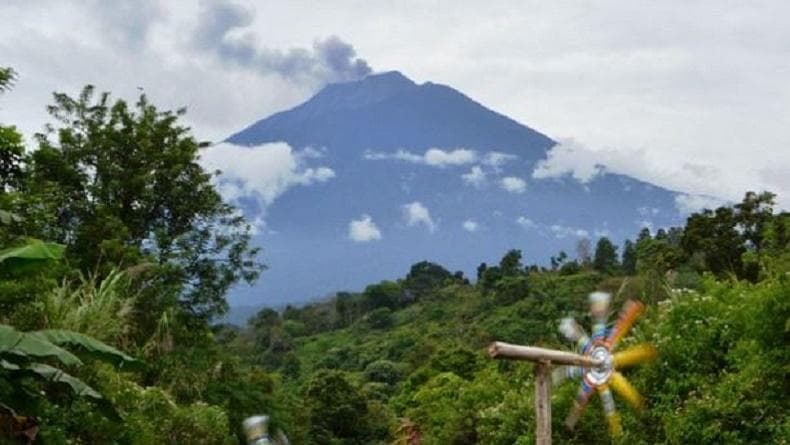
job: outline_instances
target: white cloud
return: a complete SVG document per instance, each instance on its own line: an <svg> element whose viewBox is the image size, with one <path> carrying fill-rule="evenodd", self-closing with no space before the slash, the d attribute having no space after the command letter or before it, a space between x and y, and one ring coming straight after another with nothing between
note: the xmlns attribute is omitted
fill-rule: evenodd
<svg viewBox="0 0 790 445"><path fill-rule="evenodd" d="M539 227L537 223L536 223L530 219L524 216L520 216L516 219L516 223L526 230L533 230L538 228Z"/></svg>
<svg viewBox="0 0 790 445"><path fill-rule="evenodd" d="M462 225L463 229L469 232L476 232L479 228L479 223L471 219L466 219L468 220L463 221Z"/></svg>
<svg viewBox="0 0 790 445"><path fill-rule="evenodd" d="M509 192L518 194L526 192L527 185L526 181L520 178L510 176L502 178L500 182L500 186L505 190Z"/></svg>
<svg viewBox="0 0 790 445"><path fill-rule="evenodd" d="M478 188L482 187L486 181L486 174L480 166L474 165L468 173L462 174L462 178L465 183L472 185Z"/></svg>
<svg viewBox="0 0 790 445"><path fill-rule="evenodd" d="M444 151L437 148L432 148L427 150L424 156L425 163L428 165L442 167L449 165L462 165L472 163L477 160L477 155L475 151L467 149L457 149L449 151Z"/></svg>
<svg viewBox="0 0 790 445"><path fill-rule="evenodd" d="M349 228L348 237L355 242L366 242L378 240L382 239L382 234L370 216L364 213L358 220L352 220L349 224Z"/></svg>
<svg viewBox="0 0 790 445"><path fill-rule="evenodd" d="M336 176L330 167L308 167L301 152L295 152L288 144L280 142L249 147L223 143L210 146L202 152L200 163L209 171L219 170L223 173L218 177L218 188L227 200L235 201L242 197L252 197L257 199L263 208L267 207L290 188L296 186L307 186L328 181Z"/></svg>
<svg viewBox="0 0 790 445"><path fill-rule="evenodd" d="M688 214L700 211L706 208L709 209L715 209L727 203L726 200L714 197L703 195L680 194L675 197L675 205L678 211L683 214Z"/></svg>
<svg viewBox="0 0 790 445"><path fill-rule="evenodd" d="M407 226L413 226L422 225L426 227L430 232L434 232L436 229L436 225L431 217L428 209L424 205L417 201L410 203L402 206L403 215L404 221Z"/></svg>
<svg viewBox="0 0 790 445"><path fill-rule="evenodd" d="M532 177L538 179L562 177L566 175L570 175L580 182L585 183L590 181L600 174L604 172L604 168L599 162L599 158L596 153L591 151L584 146L572 140L567 140L557 144L550 150L546 159L538 162L532 174Z"/></svg>
<svg viewBox="0 0 790 445"><path fill-rule="evenodd" d="M482 164L496 168L497 168L503 165L508 162L512 161L518 158L518 156L501 152L493 151L486 154L482 160Z"/></svg>
<svg viewBox="0 0 790 445"><path fill-rule="evenodd" d="M549 227L550 231L553 233L556 238L563 238L573 236L580 238L589 238L589 232L584 229L565 226L558 224L554 224Z"/></svg>
<svg viewBox="0 0 790 445"><path fill-rule="evenodd" d="M451 150L444 150L437 148L429 148L423 155L416 154L402 149L393 153L367 152L362 157L368 160L396 160L420 164L437 167L456 166L473 163L477 161L477 153L473 150L460 148Z"/></svg>

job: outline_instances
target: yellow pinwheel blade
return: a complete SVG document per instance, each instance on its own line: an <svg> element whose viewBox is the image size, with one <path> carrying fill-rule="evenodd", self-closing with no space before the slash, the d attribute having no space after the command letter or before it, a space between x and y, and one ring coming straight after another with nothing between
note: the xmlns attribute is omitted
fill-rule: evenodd
<svg viewBox="0 0 790 445"><path fill-rule="evenodd" d="M634 300L628 300L625 303L616 323L612 329L608 339L608 342L611 348L614 348L621 338L627 334L638 318L644 311L644 304Z"/></svg>
<svg viewBox="0 0 790 445"><path fill-rule="evenodd" d="M610 434L615 437L620 436L622 432L621 418L615 407L614 400L611 392L607 385L602 385L597 388L601 399L606 417L609 428Z"/></svg>
<svg viewBox="0 0 790 445"><path fill-rule="evenodd" d="M650 344L645 343L643 344L639 344L622 351L616 352L613 356L613 363L615 368L619 369L635 365L654 360L657 354L655 347Z"/></svg>
<svg viewBox="0 0 790 445"><path fill-rule="evenodd" d="M621 396L632 406L636 409L641 410L644 406L644 399L640 394L621 373L614 371L610 378L609 384L613 390Z"/></svg>
<svg viewBox="0 0 790 445"><path fill-rule="evenodd" d="M622 435L622 427L621 418L618 412L614 411L616 412L610 414L606 416L609 429L611 435L615 437Z"/></svg>

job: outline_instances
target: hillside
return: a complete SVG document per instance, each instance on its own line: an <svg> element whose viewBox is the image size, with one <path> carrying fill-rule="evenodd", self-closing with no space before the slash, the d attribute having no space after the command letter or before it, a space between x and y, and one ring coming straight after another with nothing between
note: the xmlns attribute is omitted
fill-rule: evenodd
<svg viewBox="0 0 790 445"><path fill-rule="evenodd" d="M755 283L719 277L708 267L693 266L684 250L698 221L693 217L685 230L653 235L643 232L634 246L639 265L635 274L622 275L630 267L618 258L604 261L604 248L599 248L593 262L559 261L554 269L523 265L518 251L509 251L498 264L482 270L476 285L434 263L417 263L402 279L370 285L360 294L339 293L334 299L282 311L262 310L231 344L243 354L282 376L283 390L295 398L295 405L278 413L298 442L320 443L487 444L534 443L532 373L529 363L497 362L487 357L485 347L493 340L569 349L573 348L557 331L559 319L571 315L589 329L587 294L598 289L614 295L609 320L611 324L626 299L642 300L648 308L620 349L646 341L658 348L658 361L624 371L627 378L646 399L646 411L638 413L616 393L615 398L623 422L623 443L784 443L789 426L786 373L788 361L786 324L790 314L787 250L765 250L761 278ZM567 382L555 388L553 415L555 443L609 443L600 402L593 399L574 432L562 425L575 397L578 383ZM749 274L747 265L737 273Z"/></svg>

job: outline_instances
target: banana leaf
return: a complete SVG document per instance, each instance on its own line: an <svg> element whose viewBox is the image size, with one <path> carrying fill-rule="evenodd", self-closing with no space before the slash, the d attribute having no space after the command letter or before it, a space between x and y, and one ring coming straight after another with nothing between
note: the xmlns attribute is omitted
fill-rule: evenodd
<svg viewBox="0 0 790 445"><path fill-rule="evenodd" d="M49 243L38 240L34 240L24 245L0 250L0 263L10 259L29 260L57 260L62 258L65 248L62 244Z"/></svg>
<svg viewBox="0 0 790 445"><path fill-rule="evenodd" d="M62 258L65 250L65 246L53 243L48 243L38 240L34 240L24 245L8 248L0 250L0 272L11 273L17 274L34 272L47 265L54 260L58 260Z"/></svg>
<svg viewBox="0 0 790 445"><path fill-rule="evenodd" d="M43 337L34 333L27 333L19 331L10 326L6 325L0 324L0 357L14 356L18 359L26 361L32 358L53 358L59 361L66 366L75 366L82 365L82 361L76 356L70 352L60 347Z"/></svg>
<svg viewBox="0 0 790 445"><path fill-rule="evenodd" d="M120 369L131 370L141 369L143 363L115 348L89 336L76 332L65 330L51 329L53 330L43 330L30 333L31 335L58 346L65 346L85 352L89 356L112 364Z"/></svg>
<svg viewBox="0 0 790 445"><path fill-rule="evenodd" d="M103 397L100 393L81 380L59 369L49 365L40 363L32 363L22 366L0 359L0 367L12 374L31 377L42 380L47 383L65 386L71 389L75 396L89 398L97 405L102 413L107 417L113 420L122 420L119 414L109 401Z"/></svg>

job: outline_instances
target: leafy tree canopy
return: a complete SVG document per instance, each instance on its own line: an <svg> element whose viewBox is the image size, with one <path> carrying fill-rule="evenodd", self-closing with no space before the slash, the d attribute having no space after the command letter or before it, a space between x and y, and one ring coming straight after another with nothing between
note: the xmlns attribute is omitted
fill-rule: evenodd
<svg viewBox="0 0 790 445"><path fill-rule="evenodd" d="M209 144L195 140L178 120L184 111L160 111L142 94L134 105L111 99L108 93L97 94L90 85L77 97L55 93L55 103L47 109L56 122L36 137L40 146L30 157L28 177L23 187L27 197L17 210L35 224L28 228L40 237L67 244L67 258L85 270L92 270L105 264L128 266L147 263L157 300L173 292L184 310L197 317L206 318L226 311L225 293L235 282L255 280L261 268L253 261L257 250L249 245L249 227L234 208L225 203L212 185L212 173L205 171L198 162L201 149ZM153 308L163 302L147 301Z"/></svg>

